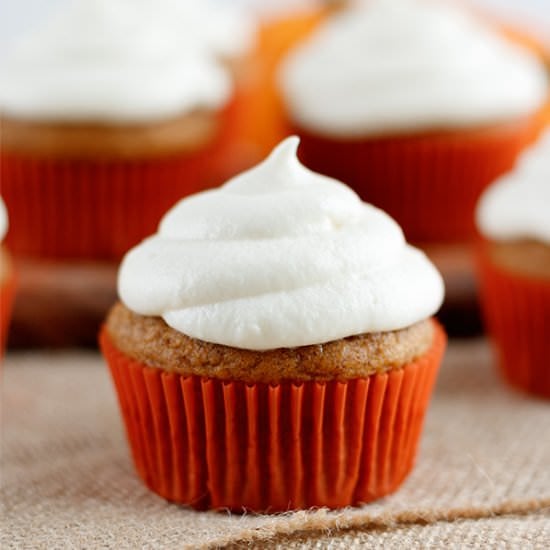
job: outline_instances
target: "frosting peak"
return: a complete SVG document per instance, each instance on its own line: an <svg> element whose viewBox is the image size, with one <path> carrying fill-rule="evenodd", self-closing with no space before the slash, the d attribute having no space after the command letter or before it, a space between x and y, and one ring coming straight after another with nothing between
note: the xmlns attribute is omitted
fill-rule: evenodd
<svg viewBox="0 0 550 550"><path fill-rule="evenodd" d="M543 64L528 50L509 42L458 7L439 0L371 0L344 11L331 19L288 57L281 70L280 84L293 120L307 129L332 135L356 135L435 128L460 127L497 122L531 114L544 103L547 92L547 80Z"/></svg>
<svg viewBox="0 0 550 550"><path fill-rule="evenodd" d="M477 224L483 235L490 239L499 240L534 239L550 245L550 129L549 127L536 144L522 154L513 170L500 178L484 192L480 200L477 211Z"/></svg>
<svg viewBox="0 0 550 550"><path fill-rule="evenodd" d="M221 188L200 193L180 202L165 216L160 225L159 234L171 238L200 239L208 240L271 239L317 234L331 231L344 224L360 218L364 213L364 206L352 190L339 182L311 171L300 163L296 155L299 142L298 137L291 137L279 144L265 161L230 180Z"/></svg>
<svg viewBox="0 0 550 550"><path fill-rule="evenodd" d="M407 245L400 227L382 211L361 201L355 193L340 182L313 172L301 165L296 156L298 138L289 138L277 147L263 163L231 180L220 188L203 192L182 200L164 217L157 233L129 252L124 259L119 274L119 295L128 308L143 315L160 315L173 328L192 337L240 348L260 350L317 344L360 333L401 329L430 316L439 308L443 295L442 281L436 270L421 252Z"/></svg>

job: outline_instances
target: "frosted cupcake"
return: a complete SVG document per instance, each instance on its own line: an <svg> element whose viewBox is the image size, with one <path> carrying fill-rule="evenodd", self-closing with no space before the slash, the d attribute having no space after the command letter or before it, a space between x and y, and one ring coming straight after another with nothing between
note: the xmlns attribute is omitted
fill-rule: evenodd
<svg viewBox="0 0 550 550"><path fill-rule="evenodd" d="M250 12L254 14L258 24L256 46L252 61L254 70L249 72L249 85L246 95L246 116L241 117L243 138L249 146L250 156L257 155L256 163L263 158L285 137L289 135L281 100L278 93L276 82L277 69L282 59L294 46L302 41L334 11L334 6L329 6L330 3L319 0L290 0L264 3L256 2L250 6Z"/></svg>
<svg viewBox="0 0 550 550"><path fill-rule="evenodd" d="M153 17L157 17L162 20L162 24L177 28L184 42L201 45L219 59L232 65L246 57L254 47L257 30L254 18L242 7L229 3L224 4L214 0L139 0L148 6ZM134 5L136 0L129 0Z"/></svg>
<svg viewBox="0 0 550 550"><path fill-rule="evenodd" d="M502 31L514 40L523 44L532 50L547 63L547 66L550 70L550 35L548 31L550 23L550 12L542 10L544 4L535 2L494 2L490 0L474 0L471 4L481 15L497 24Z"/></svg>
<svg viewBox="0 0 550 550"><path fill-rule="evenodd" d="M499 175L511 168L518 153L533 134L539 114L547 96L547 81L543 65L532 52L510 42L455 6L440 2L413 0L373 0L335 16L289 56L281 69L280 84L290 122L302 139L301 158L311 168L347 182L365 199L384 209L401 224L408 238L418 241L463 240L474 235L474 208L481 191Z"/></svg>
<svg viewBox="0 0 550 550"><path fill-rule="evenodd" d="M4 246L0 244L0 357L2 356L5 349L9 324L15 291L15 276L11 258ZM8 215L4 203L0 197L0 243L3 243L5 237L8 230Z"/></svg>
<svg viewBox="0 0 550 550"><path fill-rule="evenodd" d="M231 128L228 121L233 91L230 77L203 44L184 43L174 27L159 24L162 18L150 18L145 3L114 2L105 0L78 0L14 48L8 61L4 64L0 100L2 130L1 159L2 192L12 216L11 244L14 252L55 257L117 257L154 230L163 212L178 199L211 183L209 175L230 136Z"/></svg>
<svg viewBox="0 0 550 550"><path fill-rule="evenodd" d="M167 499L200 508L223 508L272 512L316 506L340 507L370 501L396 490L413 466L424 416L445 345L444 331L432 318L443 300L442 278L423 253L407 244L398 225L382 211L361 201L353 191L341 183L305 169L296 159L297 138L290 138L278 146L267 160L220 187L182 200L164 216L157 233L127 253L119 271L119 303L111 310L99 339L115 383L137 472L150 488Z"/></svg>
<svg viewBox="0 0 550 550"><path fill-rule="evenodd" d="M216 0L138 0L148 11L154 23L161 28L174 28L185 50L190 43L193 47L201 47L222 64L231 77L233 88L232 108L226 124L231 126L230 134L232 139L228 142L223 154L215 163L210 165L213 181L217 184L238 172L258 162L261 158L252 128L262 127L262 123L256 118L255 105L262 101L258 60L258 23L249 10L234 2L220 2ZM134 5L136 0L125 0Z"/></svg>
<svg viewBox="0 0 550 550"><path fill-rule="evenodd" d="M536 145L522 156L513 171L496 181L482 196L477 212L477 223L483 238L479 253L479 267L481 298L488 328L495 342L501 370L507 380L514 386L537 395L550 397L550 376L548 336L550 332L550 127Z"/></svg>

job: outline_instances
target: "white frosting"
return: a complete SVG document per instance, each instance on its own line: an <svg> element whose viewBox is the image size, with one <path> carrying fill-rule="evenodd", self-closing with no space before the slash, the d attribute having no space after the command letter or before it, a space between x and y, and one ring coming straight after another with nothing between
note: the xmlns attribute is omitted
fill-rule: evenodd
<svg viewBox="0 0 550 550"><path fill-rule="evenodd" d="M296 158L299 139L294 137L283 141L264 162L231 180L220 188L203 192L182 200L165 215L157 233L129 252L124 259L119 274L119 295L127 307L140 314L162 317L171 327L194 338L240 348L260 350L318 344L361 333L402 329L430 316L440 307L444 291L441 277L422 252L406 244L401 228L384 212L362 201L351 189L339 182L306 169Z"/></svg>
<svg viewBox="0 0 550 550"><path fill-rule="evenodd" d="M9 227L7 211L4 202L0 196L0 242L3 241Z"/></svg>
<svg viewBox="0 0 550 550"><path fill-rule="evenodd" d="M171 28L175 30L184 45L190 44L199 45L215 55L223 59L232 59L246 54L253 46L256 33L256 26L253 19L244 8L228 2L223 3L215 0L126 0L146 11L151 19L162 28Z"/></svg>
<svg viewBox="0 0 550 550"><path fill-rule="evenodd" d="M514 170L500 178L486 190L480 200L477 211L477 223L482 235L493 240L535 239L550 245L550 127L536 144L521 156Z"/></svg>
<svg viewBox="0 0 550 550"><path fill-rule="evenodd" d="M175 23L171 26L166 24L167 17L160 17L151 3L122 0L74 0L65 9L36 32L19 42L2 68L0 77L0 111L20 117L62 120L85 120L139 122L173 116L197 108L221 108L227 101L231 93L230 78L205 45L187 36Z"/></svg>
<svg viewBox="0 0 550 550"><path fill-rule="evenodd" d="M532 53L520 46L511 43L458 7L439 0L372 0L335 16L307 41L292 52L283 65L279 82L292 118L304 128L332 135L358 135L434 128L463 127L507 120L532 113L546 100L548 83L543 65Z"/></svg>
<svg viewBox="0 0 550 550"><path fill-rule="evenodd" d="M192 10L188 9L183 11L178 23L181 21L188 30L192 26L197 34L197 39L203 40L209 49L223 58L234 58L245 54L252 49L256 36L256 26L252 17L246 13L244 9L233 5L228 2L224 4L219 2L199 0L188 0L184 3L179 0L174 1L179 7L186 6L192 6Z"/></svg>

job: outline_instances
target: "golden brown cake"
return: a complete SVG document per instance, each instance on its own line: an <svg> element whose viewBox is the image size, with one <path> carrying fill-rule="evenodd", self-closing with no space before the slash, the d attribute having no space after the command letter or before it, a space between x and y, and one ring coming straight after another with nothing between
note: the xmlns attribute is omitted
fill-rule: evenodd
<svg viewBox="0 0 550 550"><path fill-rule="evenodd" d="M51 158L129 159L154 157L182 152L190 153L205 146L213 140L219 128L220 120L216 113L202 110L184 114L177 117L150 123L119 124L115 125L104 123L63 123L31 121L5 117L0 118L0 128L2 135L2 148L4 152Z"/></svg>
<svg viewBox="0 0 550 550"><path fill-rule="evenodd" d="M510 272L529 277L542 278L550 279L550 245L536 240L521 239L514 241L496 241L488 243L488 253L489 257L494 264L500 268Z"/></svg>
<svg viewBox="0 0 550 550"><path fill-rule="evenodd" d="M133 359L147 365L186 376L192 375L253 383L277 383L283 381L325 380L345 380L363 377L401 367L414 361L428 351L432 345L434 328L432 321L425 320L401 330L358 335L322 344L264 351L245 350L211 343L189 337L168 326L162 318L143 316L134 313L119 302L113 307L106 321L107 332L113 344L121 351Z"/></svg>

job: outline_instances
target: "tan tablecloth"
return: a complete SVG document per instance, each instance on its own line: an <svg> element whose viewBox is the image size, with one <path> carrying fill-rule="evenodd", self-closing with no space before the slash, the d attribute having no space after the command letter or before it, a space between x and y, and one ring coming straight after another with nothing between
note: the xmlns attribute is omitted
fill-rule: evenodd
<svg viewBox="0 0 550 550"><path fill-rule="evenodd" d="M212 512L203 514L169 504L148 491L134 475L109 377L99 356L91 353L13 354L5 360L2 406L3 423L1 476L2 486L2 525L0 540L1 548L195 548L233 545L237 547L334 548L550 548L550 403L524 397L508 390L498 380L492 368L490 351L484 342L452 343L446 358L430 410L416 468L401 490L380 502L362 508L330 512L324 510L275 516L238 516Z"/></svg>

